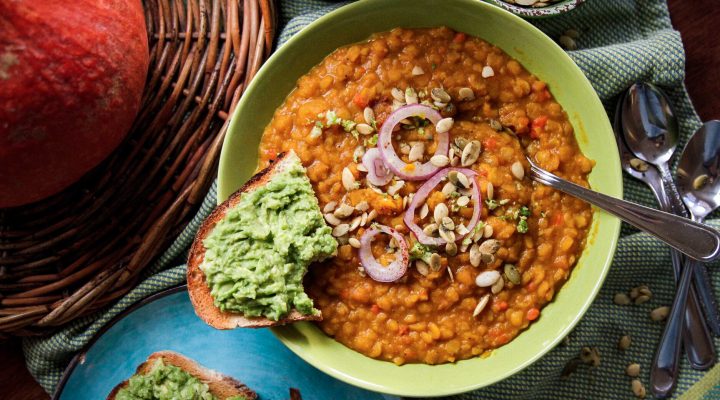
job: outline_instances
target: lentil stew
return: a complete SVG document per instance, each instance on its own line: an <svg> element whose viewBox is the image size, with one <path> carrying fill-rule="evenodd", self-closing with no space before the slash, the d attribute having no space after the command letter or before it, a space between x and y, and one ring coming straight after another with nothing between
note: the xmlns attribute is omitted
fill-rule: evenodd
<svg viewBox="0 0 720 400"><path fill-rule="evenodd" d="M293 149L303 162L328 223L340 244L337 256L328 262L312 265L304 284L324 318L319 325L324 332L347 346L369 356L401 364L411 362L439 364L482 355L508 342L541 316L542 307L552 300L582 252L593 215L589 204L533 182L525 176L525 152L543 168L585 187L594 163L580 152L569 120L546 86L500 49L484 41L447 28L397 29L374 35L370 40L338 49L298 81L296 88L276 111L260 142L260 168L281 152ZM427 195L412 218L429 237L450 239L440 246L422 245L402 218L425 181L394 177L383 185L370 184L363 156L377 145L379 130L394 111L415 102L437 110L443 119L433 125L421 117L404 119L393 133L392 148L408 166L427 162L440 168L460 167L472 170L475 176L452 172ZM382 283L370 278L360 263L361 238L374 222L391 228L405 237L410 248L411 265L399 280ZM372 244L372 255L385 267L397 260L397 242L380 235ZM478 224L469 229L474 208L469 191L477 185L483 201ZM451 138L447 154L435 154L445 129Z"/></svg>

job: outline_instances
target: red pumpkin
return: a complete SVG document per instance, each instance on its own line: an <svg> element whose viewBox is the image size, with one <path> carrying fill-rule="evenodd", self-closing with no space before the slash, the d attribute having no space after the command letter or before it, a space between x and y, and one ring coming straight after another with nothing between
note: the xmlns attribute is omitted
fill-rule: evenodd
<svg viewBox="0 0 720 400"><path fill-rule="evenodd" d="M143 8L140 0L0 0L0 208L22 205L45 198L67 187L108 156L120 143L129 130L138 111L149 64L148 45Z"/></svg>

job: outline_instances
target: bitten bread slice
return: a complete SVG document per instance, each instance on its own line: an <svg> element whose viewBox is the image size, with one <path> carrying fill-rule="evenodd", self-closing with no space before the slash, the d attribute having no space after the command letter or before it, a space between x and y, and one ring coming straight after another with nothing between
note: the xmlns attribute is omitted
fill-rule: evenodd
<svg viewBox="0 0 720 400"><path fill-rule="evenodd" d="M239 203L242 195L253 191L266 184L272 179L273 175L283 170L291 161L291 157L296 157L293 152L280 154L269 166L255 175L238 190L214 210L201 226L193 242L189 255L187 270L187 279L189 295L196 314L209 325L217 329L233 329L239 327L260 328L286 324L300 321L321 320L321 315L305 315L294 309L290 311L286 317L277 321L262 317L246 317L238 313L223 311L216 307L204 274L200 267L204 259L206 249L203 244L203 240L207 237L217 223L222 220L230 208Z"/></svg>
<svg viewBox="0 0 720 400"><path fill-rule="evenodd" d="M209 386L210 393L222 400L235 396L243 396L250 400L257 400L257 394L245 385L234 378L224 375L216 371L208 369L200 365L196 362L178 353L170 351L159 351L150 355L148 359L137 368L136 373L144 375L150 372L157 359L161 359L165 365L173 365L183 370ZM116 386L108 396L106 400L114 400L118 392L129 384L129 378Z"/></svg>

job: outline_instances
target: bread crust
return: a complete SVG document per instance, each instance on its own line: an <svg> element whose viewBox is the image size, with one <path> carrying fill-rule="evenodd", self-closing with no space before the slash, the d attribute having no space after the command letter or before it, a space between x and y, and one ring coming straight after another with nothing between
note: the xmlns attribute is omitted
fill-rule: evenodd
<svg viewBox="0 0 720 400"><path fill-rule="evenodd" d="M136 374L144 374L148 373L154 364L155 360L160 359L166 364L176 366L207 384L212 394L222 400L232 396L242 395L246 397L250 400L257 400L257 394L243 383L233 378L213 370L207 369L196 362L178 353L170 351L159 351L150 355L146 361L139 365L136 370ZM108 395L107 400L114 400L120 389L127 387L129 383L129 378L116 386Z"/></svg>
<svg viewBox="0 0 720 400"><path fill-rule="evenodd" d="M204 259L206 249L203 244L203 240L207 237L218 222L222 220L230 208L239 203L242 194L255 190L268 182L274 174L280 171L287 162L288 158L293 152L280 154L269 166L252 177L237 191L215 209L201 225L190 250L187 266L187 280L189 296L196 314L209 325L217 329L252 328L262 328L302 321L321 320L321 315L304 315L294 309L283 319L276 321L263 317L246 317L239 313L223 311L216 307L204 274L200 267Z"/></svg>

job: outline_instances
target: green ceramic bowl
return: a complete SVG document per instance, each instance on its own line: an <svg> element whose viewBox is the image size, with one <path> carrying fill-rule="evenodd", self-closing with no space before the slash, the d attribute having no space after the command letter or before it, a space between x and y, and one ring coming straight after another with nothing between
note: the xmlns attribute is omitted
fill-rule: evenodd
<svg viewBox="0 0 720 400"><path fill-rule="evenodd" d="M265 64L250 85L236 108L221 154L219 176L218 201L224 200L253 174L257 165L258 145L263 131L276 109L293 89L296 81L338 47L367 39L373 33L387 31L396 27L431 27L444 25L481 38L499 46L548 84L553 94L567 112L574 127L582 152L598 162L589 179L594 189L615 197L622 197L622 185L619 158L610 124L595 92L581 71L560 47L538 30L520 18L498 8L476 0L365 0L341 8L319 19L281 46ZM302 323L273 330L278 338L295 353L319 369L343 381L375 391L399 395L423 397L454 394L483 387L508 377L530 365L553 347L570 332L593 301L609 269L618 237L620 222L606 213L596 211L588 243L568 282L561 289L553 302L543 309L541 318L525 332L487 357L434 366L418 364L400 366L369 358L346 347L326 336L314 324Z"/></svg>

